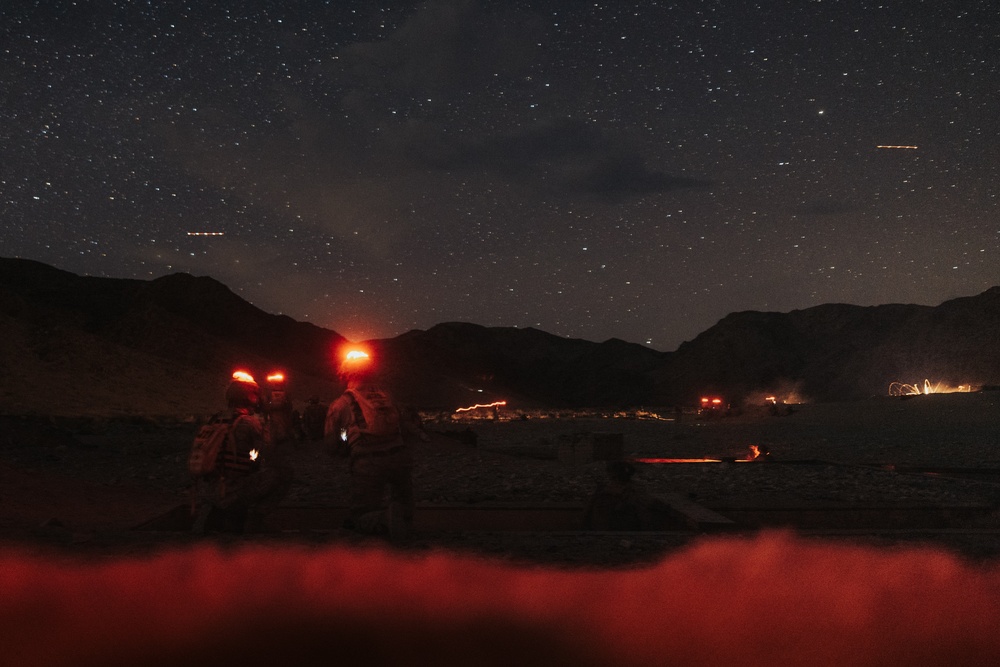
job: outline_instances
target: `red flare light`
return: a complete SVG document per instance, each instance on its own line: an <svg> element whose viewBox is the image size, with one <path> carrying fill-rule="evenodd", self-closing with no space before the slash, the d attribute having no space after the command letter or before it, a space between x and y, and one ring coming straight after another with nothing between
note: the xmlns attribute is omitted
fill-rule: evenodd
<svg viewBox="0 0 1000 667"><path fill-rule="evenodd" d="M234 381L252 383L257 383L253 377L249 372L242 370L233 371L232 378Z"/></svg>

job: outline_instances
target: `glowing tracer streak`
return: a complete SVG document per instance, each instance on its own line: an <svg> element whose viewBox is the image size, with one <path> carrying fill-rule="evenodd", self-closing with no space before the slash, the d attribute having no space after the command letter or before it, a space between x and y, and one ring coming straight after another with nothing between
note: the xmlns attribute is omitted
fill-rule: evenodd
<svg viewBox="0 0 1000 667"><path fill-rule="evenodd" d="M464 407L456 409L455 412L464 412L473 410L481 408L485 408L506 406L507 402L505 401L498 401L488 404L476 404L472 406Z"/></svg>
<svg viewBox="0 0 1000 667"><path fill-rule="evenodd" d="M881 149L894 149L915 150L919 147L915 145L877 145L876 148Z"/></svg>
<svg viewBox="0 0 1000 667"><path fill-rule="evenodd" d="M704 458L654 458L636 458L631 460L639 463L656 464L668 464L691 463L721 463L722 459Z"/></svg>
<svg viewBox="0 0 1000 667"><path fill-rule="evenodd" d="M224 236L225 232L187 232L187 236Z"/></svg>

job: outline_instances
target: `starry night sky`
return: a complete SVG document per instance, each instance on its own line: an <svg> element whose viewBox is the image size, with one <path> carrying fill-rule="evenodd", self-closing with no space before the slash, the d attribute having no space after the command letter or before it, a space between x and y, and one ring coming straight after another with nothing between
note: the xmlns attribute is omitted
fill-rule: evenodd
<svg viewBox="0 0 1000 667"><path fill-rule="evenodd" d="M997 140L1000 16L992 2L823 0L634 2L435 0L426 3L304 0L227 2L6 0L0 7L0 256L31 258L83 275L149 279L178 272L212 276L258 307L335 330L353 340L389 336L447 321L525 327L596 341L614 337L671 351L735 310L787 311L822 304L938 303L1000 284Z"/></svg>

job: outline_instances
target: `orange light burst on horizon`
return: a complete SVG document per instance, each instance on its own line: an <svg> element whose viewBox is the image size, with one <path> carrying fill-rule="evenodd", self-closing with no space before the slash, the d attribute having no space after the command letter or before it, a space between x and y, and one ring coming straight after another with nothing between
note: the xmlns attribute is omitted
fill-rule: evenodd
<svg viewBox="0 0 1000 667"><path fill-rule="evenodd" d="M912 384L900 382L892 382L889 386L889 396L909 396L950 393L968 393L973 391L972 384L963 384L955 386L950 386L943 383L931 384L930 379L925 379L922 384Z"/></svg>
<svg viewBox="0 0 1000 667"><path fill-rule="evenodd" d="M475 410L481 408L486 408L499 407L506 406L507 402L505 401L496 401L489 404L476 404L472 406L464 407L456 409L455 412L465 412Z"/></svg>
<svg viewBox="0 0 1000 667"><path fill-rule="evenodd" d="M266 379L270 383L279 383L285 380L284 374L280 372L276 372L268 375Z"/></svg>
<svg viewBox="0 0 1000 667"><path fill-rule="evenodd" d="M233 372L232 377L233 380L240 382L257 383L253 377L249 372L242 370L238 370Z"/></svg>

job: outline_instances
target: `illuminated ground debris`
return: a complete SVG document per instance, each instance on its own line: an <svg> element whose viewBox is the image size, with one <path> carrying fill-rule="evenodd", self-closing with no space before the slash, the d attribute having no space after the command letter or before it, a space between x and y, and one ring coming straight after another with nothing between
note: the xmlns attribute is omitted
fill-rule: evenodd
<svg viewBox="0 0 1000 667"><path fill-rule="evenodd" d="M674 421L674 416L666 417L654 411L640 409L633 412L627 412L621 415L621 418L627 418L644 419L660 421Z"/></svg>

